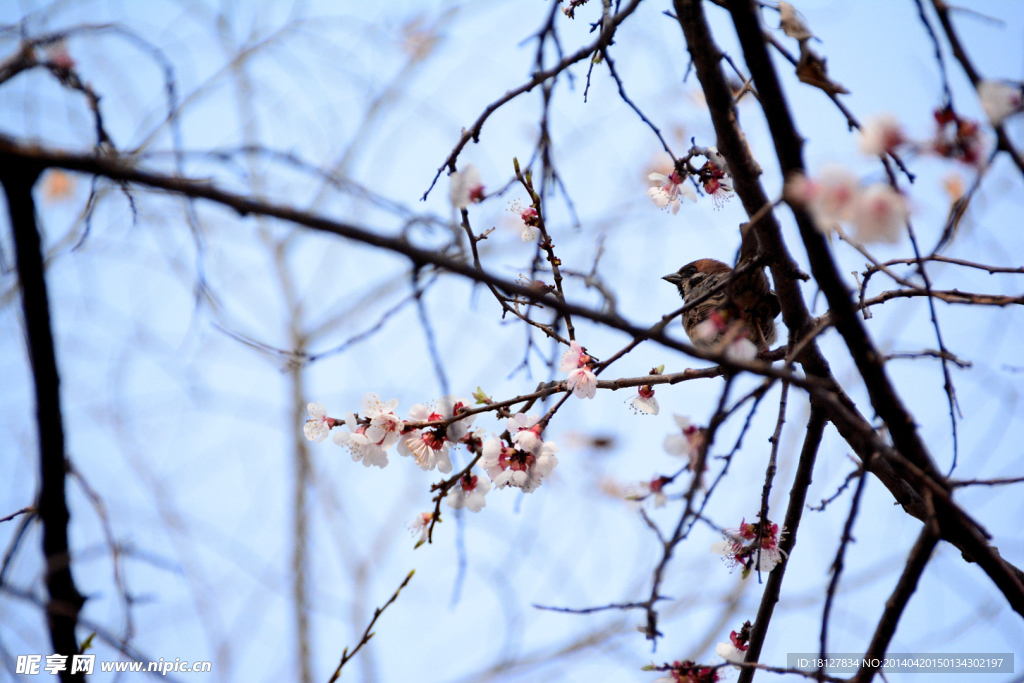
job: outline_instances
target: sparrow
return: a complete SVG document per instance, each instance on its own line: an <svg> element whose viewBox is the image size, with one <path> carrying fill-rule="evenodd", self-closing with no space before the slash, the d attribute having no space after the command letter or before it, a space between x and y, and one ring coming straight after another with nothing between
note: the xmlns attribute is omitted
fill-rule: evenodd
<svg viewBox="0 0 1024 683"><path fill-rule="evenodd" d="M780 313L780 305L776 294L770 290L768 279L762 267L753 268L735 279L731 284L719 287L732 276L733 268L717 259L702 258L685 265L677 271L661 278L676 286L685 304L702 299L704 300L683 313L683 326L693 345L701 350L714 350L724 340L732 341L744 337L754 343L760 353L766 352L778 336L774 320ZM704 295L716 288L720 288L705 299Z"/></svg>

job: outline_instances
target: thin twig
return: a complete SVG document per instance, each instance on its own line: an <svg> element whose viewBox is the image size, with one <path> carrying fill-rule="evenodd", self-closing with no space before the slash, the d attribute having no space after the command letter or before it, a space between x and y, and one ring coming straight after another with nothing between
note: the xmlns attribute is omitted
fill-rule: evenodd
<svg viewBox="0 0 1024 683"><path fill-rule="evenodd" d="M396 590L389 600L380 607L375 609L373 617L369 623L360 640L353 650L350 653L348 647L344 648L340 663L330 678L328 683L332 683L340 677L342 669L347 662L352 659L355 655L374 635L372 629L377 620L380 616L398 597L401 591L408 583L415 573L415 570L411 570Z"/></svg>

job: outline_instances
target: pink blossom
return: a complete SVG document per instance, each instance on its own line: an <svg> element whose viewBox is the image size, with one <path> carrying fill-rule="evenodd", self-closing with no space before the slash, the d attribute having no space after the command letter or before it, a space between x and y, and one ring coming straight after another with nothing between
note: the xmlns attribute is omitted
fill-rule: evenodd
<svg viewBox="0 0 1024 683"><path fill-rule="evenodd" d="M531 206L523 209L520 215L523 225L520 237L522 242L530 242L535 241L540 233L539 224L539 215L536 209Z"/></svg>
<svg viewBox="0 0 1024 683"><path fill-rule="evenodd" d="M732 568L743 567L742 575L745 579L754 568L761 572L771 572L786 554L779 547L780 535L778 525L768 521L761 533L761 541L759 547L756 542L760 525L756 523L749 524L743 521L738 529L726 529L723 533L725 540L712 545L711 552L724 555L727 562Z"/></svg>
<svg viewBox="0 0 1024 683"><path fill-rule="evenodd" d="M855 237L862 242L876 242L897 243L900 239L909 214L905 199L888 185L875 184L861 192L854 203L852 219Z"/></svg>
<svg viewBox="0 0 1024 683"><path fill-rule="evenodd" d="M861 129L859 147L861 152L868 155L876 156L894 152L896 148L907 141L905 133L900 123L892 114L885 113L869 119Z"/></svg>
<svg viewBox="0 0 1024 683"><path fill-rule="evenodd" d="M578 398L593 398L596 393L597 379L590 364L590 358L585 349L575 340L570 343L570 348L564 352L560 366L560 371L568 372L567 383L568 390L573 392Z"/></svg>
<svg viewBox="0 0 1024 683"><path fill-rule="evenodd" d="M567 389L572 392L579 398L593 399L596 394L597 384L597 377L589 366L584 366L570 372L567 378Z"/></svg>
<svg viewBox="0 0 1024 683"><path fill-rule="evenodd" d="M568 372L583 366L589 362L590 358L582 347L576 340L570 341L570 348L563 353L559 369L562 372Z"/></svg>
<svg viewBox="0 0 1024 683"><path fill-rule="evenodd" d="M794 190L794 194L802 194L805 205L815 222L816 227L825 234L834 229L837 223L849 221L852 217L855 203L860 191L860 183L852 173L841 167L829 166L824 169L817 180L794 181L798 183Z"/></svg>
<svg viewBox="0 0 1024 683"><path fill-rule="evenodd" d="M733 191L731 184L726 178L728 173L724 158L713 147L706 150L708 160L700 170L699 175L705 193L712 197L715 208L720 208L731 198Z"/></svg>

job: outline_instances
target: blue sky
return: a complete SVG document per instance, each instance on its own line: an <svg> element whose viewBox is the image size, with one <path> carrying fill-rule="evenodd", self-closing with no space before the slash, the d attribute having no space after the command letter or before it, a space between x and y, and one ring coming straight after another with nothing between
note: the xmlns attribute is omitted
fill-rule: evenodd
<svg viewBox="0 0 1024 683"><path fill-rule="evenodd" d="M223 328L277 349L327 350L370 328L410 293L407 261L341 240L196 203L203 250L197 249L182 201L136 189L137 221L119 190L104 183L88 237L78 250L90 180L79 177L70 197L50 202L40 193L71 460L101 498L113 535L125 550L122 570L135 604L133 644L152 658L212 659L215 680L279 680L297 677L292 598L296 404L319 399L338 417L369 391L400 400L399 413L442 394L415 306L405 305L371 338L303 369L297 385L282 356L243 345ZM544 434L561 448L556 472L537 492L492 491L481 514L446 514L432 545L415 550L404 525L430 504L429 484L439 479L393 453L387 469L364 469L329 441L309 447L307 581L314 680L324 680L410 568L418 572L344 676L369 680L650 680L643 664L687 657L715 662L714 645L755 613L763 586L730 573L707 549L719 535L699 525L670 566L658 652L636 631L640 612L573 616L536 611L532 603L581 607L645 598L659 548L633 508L606 491L679 468L661 447L676 412L703 423L713 411L723 382L715 378L659 388L660 416L634 416L625 390L569 402ZM86 2L0 5L0 23L11 24L32 13L28 33L113 21L159 47L173 66L187 174L393 234L403 229L404 216L282 164L264 159L224 163L201 153L255 142L327 167L438 225L409 227L409 239L426 246L444 244L451 215L444 176L425 203L418 201L459 135L493 99L527 79L545 3L302 3ZM660 276L702 255L730 261L744 216L739 202L686 204L677 216L658 211L643 194L659 143L621 100L605 67L596 66L585 102L586 64L574 68L575 85L560 81L550 115L556 161L580 222L556 196L546 208L563 267L588 273L602 239L599 273L616 292L618 310L631 321L652 323L679 301ZM843 99L860 118L892 111L915 139L929 136L942 82L913 3L799 3L835 78L853 93ZM974 367L954 373L962 409L960 477L1019 476L1024 468L1020 397L1020 311L938 305L946 345ZM553 376L542 361L558 352L540 337L524 371L526 330L506 321L486 290L443 276L424 296L451 392L466 397L479 386L497 399L520 395ZM981 571L941 544L897 633L892 652L1013 652L1021 659L1024 628ZM666 134L675 151L714 142L710 123L676 23L662 14L669 3L645 2L619 33L611 53L631 97ZM148 51L110 30L71 38L68 49L97 92L111 136L122 150L141 148L155 168L173 169L163 74ZM873 478L867 486L830 627L832 652L862 651L920 527ZM32 400L14 275L0 280L0 425L0 516L29 504L36 486ZM816 649L824 589L849 502L848 493L823 513L806 512L763 660ZM80 96L64 93L46 74L32 71L0 87L0 131L57 146L88 149L92 125ZM1020 174L1001 157L983 184L949 256L1010 266L1024 261ZM120 634L125 626L100 516L78 483L69 486L76 581L90 597L84 615ZM822 93L801 83L777 60L812 171L838 161L868 180L880 179L878 163L857 154L857 138ZM489 190L500 187L532 152L541 102L536 90L497 112L459 160L477 164ZM956 24L978 70L990 77L1024 77L1024 16L1007 2L971 4L1003 25L961 13ZM777 387L766 398L708 516L723 527L755 515L778 402ZM952 449L941 371L933 360L905 360L887 366L940 467L948 469ZM475 231L497 228L481 246L486 267L511 279L525 272L533 253L512 228L514 189L469 211ZM1021 498L1011 489L985 489L957 494L1009 560L1024 564ZM916 155L911 195L915 228L924 245L934 245L949 206L942 179L972 170ZM866 326L881 349L894 352L936 347L925 304L900 299L880 306ZM0 597L0 678L12 677L9 655L50 652L40 612ZM781 521L807 415L805 397L791 392L770 516ZM854 467L839 434L828 428L808 500L828 498ZM935 267L935 287L1020 295L1022 277ZM782 190L773 148L755 102L745 102L739 115L772 197ZM701 362L645 344L608 372L629 378L663 363L672 372ZM837 334L820 339L834 371L869 420L874 414ZM41 590L38 528L32 529L11 568L11 584ZM558 25L567 52L585 43L599 7L588 6ZM578 322L578 337L597 357L608 357L628 339ZM411 63L402 37L436 23L438 42L428 60ZM945 51L958 112L981 117L976 95ZM725 11L707 7L713 31L727 53L741 57ZM836 241L841 273L864 269L864 257ZM784 234L798 262L806 263L792 219L781 209ZM597 306L597 293L570 279L568 298ZM872 251L883 260L910 255L907 239ZM736 438L742 419L721 430L715 455ZM678 503L651 514L664 527L679 515ZM253 45L262 46L239 72L231 59ZM595 434L615 439L609 450L586 446ZM823 314L825 302L809 284L805 296ZM474 425L493 433L504 427L486 416ZM196 302L200 272L213 298ZM16 526L0 524L0 544L8 545ZM1009 122L1011 138L1022 138L1020 121ZM734 396L756 384L741 377ZM3 231L5 264L13 251ZM99 659L117 655L99 643ZM8 32L2 55L16 47Z"/></svg>

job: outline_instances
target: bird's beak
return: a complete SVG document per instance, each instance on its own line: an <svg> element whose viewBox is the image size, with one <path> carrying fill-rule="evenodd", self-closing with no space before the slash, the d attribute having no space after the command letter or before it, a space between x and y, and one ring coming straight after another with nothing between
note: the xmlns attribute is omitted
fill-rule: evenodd
<svg viewBox="0 0 1024 683"><path fill-rule="evenodd" d="M670 283L678 286L682 279L678 273L672 273L661 278Z"/></svg>

